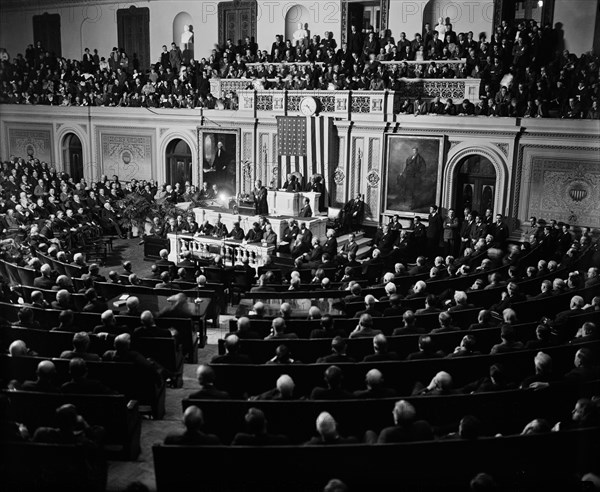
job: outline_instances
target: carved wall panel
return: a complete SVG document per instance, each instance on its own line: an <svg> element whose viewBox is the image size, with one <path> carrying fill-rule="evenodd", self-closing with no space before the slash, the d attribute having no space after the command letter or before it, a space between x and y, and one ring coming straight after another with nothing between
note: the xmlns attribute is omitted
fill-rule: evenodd
<svg viewBox="0 0 600 492"><path fill-rule="evenodd" d="M154 158L153 153L153 139L151 135L137 134L116 134L101 132L100 137L101 144L99 149L102 174L110 176L114 174L118 175L120 180L124 181L128 181L132 179L152 179L153 175L152 171Z"/></svg>
<svg viewBox="0 0 600 492"><path fill-rule="evenodd" d="M584 161L572 159L561 159L540 157L532 159L529 176L529 208L526 215L547 218L551 218L573 224L588 225L596 225L600 223L600 168L597 161Z"/></svg>
<svg viewBox="0 0 600 492"><path fill-rule="evenodd" d="M28 156L32 156L48 163L54 163L52 143L52 133L51 126L47 125L47 129L41 128L37 129L17 128L13 128L9 127L8 132L8 137L9 143L8 150L10 155L14 155L18 157L28 158Z"/></svg>

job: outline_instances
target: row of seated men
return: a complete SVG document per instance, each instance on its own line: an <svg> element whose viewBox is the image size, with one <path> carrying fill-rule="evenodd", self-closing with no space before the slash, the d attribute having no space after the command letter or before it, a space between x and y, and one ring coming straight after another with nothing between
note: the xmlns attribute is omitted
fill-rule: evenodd
<svg viewBox="0 0 600 492"><path fill-rule="evenodd" d="M400 354L390 349L390 345L398 345L401 340L389 339L380 330L372 329L372 320L368 319L368 315L363 315L355 330L351 332L350 338L373 337L373 353L362 356L362 362L410 360L463 357L488 353L492 355L522 350L541 349L567 343L582 343L600 339L600 333L595 322L585 321L576 331L574 337L563 341L564 334L549 324L538 324L535 330L535 338L523 341L518 338L524 338L518 335L518 324L508 321L498 326L489 321L485 321L471 325L469 329L470 333L462 337L460 344L448 353L437 344L436 333L443 333L435 328L428 334L418 335L416 351ZM244 352L244 340L251 340L255 335L260 339L247 322L247 318L240 318L237 332L227 335L224 343L226 354L214 356L211 363L251 364L254 359ZM340 329L334 329L330 321L326 321L326 325L314 330L312 334L317 338L333 336L331 343L331 352L322 354L316 359L316 363L357 362L356 358L347 354L346 333ZM297 335L292 332L285 332L285 324L282 318L276 318L273 322L272 332L265 340L280 340L281 344L276 347L274 356L266 361L267 364L291 364L302 363L293 354L286 340L297 339ZM497 343L483 353L479 346L477 332L482 327L497 327ZM414 326L414 320L410 314L404 320L405 326L395 329L393 335L397 336L406 335ZM506 317L514 317L514 311ZM461 330L455 326L451 331ZM402 352L407 352L406 348L402 347Z"/></svg>
<svg viewBox="0 0 600 492"><path fill-rule="evenodd" d="M445 371L439 372L428 382L415 381L412 396L431 396L469 394L516 389L541 389L556 385L575 385L598 380L599 376L597 356L586 346L576 350L572 368L563 374L553 371L552 357L541 351L534 356L534 369L528 374L519 374L519 380L515 380L509 369L501 363L493 363L489 369L489 374L478 377L474 374L474 380L461 387L454 387L452 375ZM98 381L88 378L85 360L78 354L71 359L69 366L69 379L61 385L56 384L56 372L53 362L46 360L39 363L36 381L9 381L8 388L14 391L31 391L55 393L104 394L115 393ZM312 400L339 400L383 398L391 398L400 396L394 388L386 386L382 372L378 369L371 369L366 372L364 389L351 392L345 389L344 384L343 371L339 366L331 365L324 372L324 385L315 386L307 397ZM213 368L202 364L197 370L199 389L189 394L188 400L225 400L230 398L228 393L218 388ZM277 378L274 388L258 395L250 396L250 400L283 400L291 401L303 399L304 395L298 393L293 380L289 375L284 374ZM12 355L17 358L27 355Z"/></svg>
<svg viewBox="0 0 600 492"><path fill-rule="evenodd" d="M426 421L419 418L414 406L406 400L398 400L392 409L394 425L383 429L379 432L367 431L364 436L345 436L341 435L334 417L328 412L322 412L315 421L316 435L307 441L305 445L333 445L366 443L375 444L421 441L440 439L476 439L484 436L482 426L478 418L472 415L464 415L455 431L439 436L435 436L435 429ZM600 423L598 399L580 398L575 404L572 416L562 421L551 423L543 419L536 419L526 424L521 432L522 435L539 434L547 432L594 427ZM283 445L290 444L290 440L286 435L270 433L264 413L261 409L251 407L245 417L245 428L237 433L230 444L248 446ZM203 432L204 420L202 411L198 406L192 405L185 410L183 416L184 430L172 432L165 438L164 443L174 445L218 445L222 443L218 435Z"/></svg>

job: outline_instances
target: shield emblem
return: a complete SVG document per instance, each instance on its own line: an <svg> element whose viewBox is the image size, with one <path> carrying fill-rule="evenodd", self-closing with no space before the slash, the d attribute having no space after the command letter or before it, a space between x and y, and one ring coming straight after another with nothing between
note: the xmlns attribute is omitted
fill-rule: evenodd
<svg viewBox="0 0 600 492"><path fill-rule="evenodd" d="M569 192L569 195L573 201L578 202L580 202L586 198L588 193L587 190L581 187L574 187L576 188L572 188Z"/></svg>

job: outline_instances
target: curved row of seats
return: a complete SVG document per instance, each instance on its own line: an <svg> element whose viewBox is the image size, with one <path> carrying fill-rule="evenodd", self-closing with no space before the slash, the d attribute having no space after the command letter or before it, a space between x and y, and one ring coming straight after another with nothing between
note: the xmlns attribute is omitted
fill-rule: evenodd
<svg viewBox="0 0 600 492"><path fill-rule="evenodd" d="M488 375L490 366L501 362L507 370L509 380L520 380L534 371L534 358L539 350L524 350L490 355L475 355L466 357L376 362L340 363L336 364L343 372L343 385L345 389L352 391L364 388L365 373L374 368L379 369L383 375L386 386L396 389L399 395L410 395L416 380L427 384L438 371L446 371L453 377L454 387L462 387L468 383ZM281 364L211 364L216 376L217 386L235 396L257 395L274 388L277 378L282 374L288 374L294 381L299 395L308 395L315 386L325 386L323 379L325 370L332 364ZM552 357L553 369L557 374L562 374L572 368L576 349L584 345L597 351L600 341L593 341L582 344L566 345L545 348L544 352Z"/></svg>
<svg viewBox="0 0 600 492"><path fill-rule="evenodd" d="M226 490L241 491L288 491L293 492L322 490L325 484L333 477L341 479L352 490L401 490L427 492L443 490L463 490L476 474L484 471L499 479L510 490L576 490L576 472L585 473L593 466L600 451L600 429L595 428L537 435L484 438L476 440L451 440L377 445L338 445L334 450L329 446L191 446L153 445L154 465L158 492L174 490L195 491L201 482L203 491L213 492ZM210 473L199 472L199 464Z"/></svg>

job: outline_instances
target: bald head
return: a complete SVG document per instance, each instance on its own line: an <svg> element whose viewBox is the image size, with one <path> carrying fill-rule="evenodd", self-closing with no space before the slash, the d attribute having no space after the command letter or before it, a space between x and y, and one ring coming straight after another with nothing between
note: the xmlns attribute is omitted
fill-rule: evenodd
<svg viewBox="0 0 600 492"><path fill-rule="evenodd" d="M372 369L367 372L366 377L366 383L367 387L373 389L379 387L383 384L383 376L381 372L377 369Z"/></svg>
<svg viewBox="0 0 600 492"><path fill-rule="evenodd" d="M114 317L114 313L110 310L105 310L101 315L101 320L104 325L108 325L113 324L115 320Z"/></svg>
<svg viewBox="0 0 600 492"><path fill-rule="evenodd" d="M324 440L329 440L334 439L337 435L337 424L335 420L330 413L326 412L322 412L317 418L316 423L316 430L321 436Z"/></svg>
<svg viewBox="0 0 600 492"><path fill-rule="evenodd" d="M226 337L225 342L225 346L227 353L231 353L236 351L239 345L239 336L233 334Z"/></svg>
<svg viewBox="0 0 600 492"><path fill-rule="evenodd" d="M249 330L250 328L251 323L249 318L247 317L240 317L237 321L237 329L238 331L242 331Z"/></svg>
<svg viewBox="0 0 600 492"><path fill-rule="evenodd" d="M281 317L277 317L279 318L275 318L272 322L272 327L274 332L279 334L284 332L285 328L285 322L283 318Z"/></svg>
<svg viewBox="0 0 600 492"><path fill-rule="evenodd" d="M416 417L416 411L413 405L409 402L405 400L399 400L395 405L393 411L393 416L396 424L407 422L411 422Z"/></svg>
<svg viewBox="0 0 600 492"><path fill-rule="evenodd" d="M10 344L9 349L9 354L14 357L23 356L27 355L27 351L28 351L27 347L24 341L20 340L15 340Z"/></svg>
<svg viewBox="0 0 600 492"><path fill-rule="evenodd" d="M41 379L50 379L56 374L56 369L54 363L50 361L46 360L40 362L37 367L37 371L36 372L40 380Z"/></svg>
<svg viewBox="0 0 600 492"><path fill-rule="evenodd" d="M127 333L122 333L115 338L114 342L114 346L117 351L126 350L130 349L131 340L131 336Z"/></svg>
<svg viewBox="0 0 600 492"><path fill-rule="evenodd" d="M214 384L215 378L214 370L210 366L203 364L198 367L196 373L197 378L198 382L201 386L205 386Z"/></svg>
<svg viewBox="0 0 600 492"><path fill-rule="evenodd" d="M144 310L140 316L140 320L142 324L143 325L148 327L153 326L154 322L154 317L150 310L146 310L145 312Z"/></svg>
<svg viewBox="0 0 600 492"><path fill-rule="evenodd" d="M140 302L138 297L134 296L131 296L127 298L126 302L126 306L129 310L133 310L138 308Z"/></svg>
<svg viewBox="0 0 600 492"><path fill-rule="evenodd" d="M185 411L183 415L183 423L188 431L196 431L200 430L203 425L204 421L203 414L200 408L194 405L190 405Z"/></svg>
<svg viewBox="0 0 600 492"><path fill-rule="evenodd" d="M279 391L283 397L288 398L292 398L295 386L295 383L289 375L284 374L277 379L276 386Z"/></svg>

